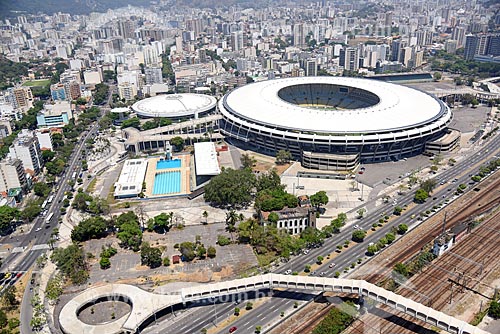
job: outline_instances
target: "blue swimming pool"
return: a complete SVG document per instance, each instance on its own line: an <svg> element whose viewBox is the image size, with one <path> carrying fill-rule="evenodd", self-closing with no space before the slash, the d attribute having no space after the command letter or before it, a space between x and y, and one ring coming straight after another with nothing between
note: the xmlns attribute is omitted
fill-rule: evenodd
<svg viewBox="0 0 500 334"><path fill-rule="evenodd" d="M160 172L155 175L154 184L152 194L155 195L169 194L178 193L181 191L181 171L167 171L165 172Z"/></svg>
<svg viewBox="0 0 500 334"><path fill-rule="evenodd" d="M178 168L181 167L181 160L179 159L176 159L172 160L161 160L157 161L156 169L158 170L174 168Z"/></svg>

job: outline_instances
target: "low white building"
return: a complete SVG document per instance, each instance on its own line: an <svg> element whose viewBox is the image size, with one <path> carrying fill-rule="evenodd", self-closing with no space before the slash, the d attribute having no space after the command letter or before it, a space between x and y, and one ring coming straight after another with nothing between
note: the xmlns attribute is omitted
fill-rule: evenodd
<svg viewBox="0 0 500 334"><path fill-rule="evenodd" d="M115 184L114 197L117 198L124 198L137 197L142 191L142 187L145 177L148 163L148 159L131 159L126 161L123 167L118 180Z"/></svg>
<svg viewBox="0 0 500 334"><path fill-rule="evenodd" d="M194 144L194 148L195 166L197 176L212 176L219 175L221 171L219 164L214 142L200 142Z"/></svg>

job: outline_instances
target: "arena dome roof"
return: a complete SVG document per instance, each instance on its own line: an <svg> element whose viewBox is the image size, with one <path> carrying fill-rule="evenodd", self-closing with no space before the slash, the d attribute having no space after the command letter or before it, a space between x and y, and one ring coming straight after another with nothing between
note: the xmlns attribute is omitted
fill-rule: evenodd
<svg viewBox="0 0 500 334"><path fill-rule="evenodd" d="M214 97L201 94L189 94L175 94L159 95L141 100L132 105L132 110L142 117L159 117L174 118L193 117L199 113L203 113L215 108L217 101Z"/></svg>
<svg viewBox="0 0 500 334"><path fill-rule="evenodd" d="M268 128L279 128L302 132L341 133L376 133L408 129L436 122L445 124L451 116L446 107L436 98L431 95L412 88L375 80L344 77L299 77L271 80L250 84L234 90L225 96L221 102L223 115L228 112L236 117L251 123L263 125ZM320 103L315 104L314 99L338 99L341 94L344 101L342 107Z"/></svg>

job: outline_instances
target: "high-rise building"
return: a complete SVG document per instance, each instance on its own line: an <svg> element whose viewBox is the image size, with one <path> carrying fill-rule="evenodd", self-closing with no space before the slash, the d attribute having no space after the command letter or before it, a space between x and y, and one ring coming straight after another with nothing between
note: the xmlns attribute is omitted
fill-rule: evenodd
<svg viewBox="0 0 500 334"><path fill-rule="evenodd" d="M357 71L359 68L359 52L357 48L349 47L342 49L340 53L339 64L346 70L353 71Z"/></svg>
<svg viewBox="0 0 500 334"><path fill-rule="evenodd" d="M163 83L162 73L162 69L158 67L154 67L150 68L145 68L145 81L146 85L151 85L157 83L161 84L162 83Z"/></svg>
<svg viewBox="0 0 500 334"><path fill-rule="evenodd" d="M401 50L406 46L406 42L400 38L392 41L391 48L391 61L400 61L401 57Z"/></svg>
<svg viewBox="0 0 500 334"><path fill-rule="evenodd" d="M462 26L458 26L453 28L452 33L451 39L456 40L459 48L465 45L465 38L466 28Z"/></svg>
<svg viewBox="0 0 500 334"><path fill-rule="evenodd" d="M305 28L303 23L298 23L293 25L293 44L294 46L303 47L306 45L306 35Z"/></svg>
<svg viewBox="0 0 500 334"><path fill-rule="evenodd" d="M308 59L305 63L305 70L306 76L317 76L317 60L315 59Z"/></svg>
<svg viewBox="0 0 500 334"><path fill-rule="evenodd" d="M457 48L457 41L455 40L447 40L445 43L445 50L446 52L454 54L456 52Z"/></svg>
<svg viewBox="0 0 500 334"><path fill-rule="evenodd" d="M120 99L124 99L127 101L133 100L137 94L137 87L134 85L128 82L124 82L118 85L118 90Z"/></svg>
<svg viewBox="0 0 500 334"><path fill-rule="evenodd" d="M132 38L134 38L134 34L135 26L134 22L130 20L118 20L117 25L118 30L118 34L125 39Z"/></svg>
<svg viewBox="0 0 500 334"><path fill-rule="evenodd" d="M487 49L486 54L492 56L500 56L500 34L491 34L493 35L489 35Z"/></svg>
<svg viewBox="0 0 500 334"><path fill-rule="evenodd" d="M243 32L241 31L236 31L231 33L231 47L233 51L238 51L243 49L244 45L243 36Z"/></svg>
<svg viewBox="0 0 500 334"><path fill-rule="evenodd" d="M30 87L20 87L12 87L7 89L9 96L9 101L13 106L14 108L29 109L33 107L33 103L34 99Z"/></svg>
<svg viewBox="0 0 500 334"><path fill-rule="evenodd" d="M23 164L21 160L13 158L8 158L0 161L0 193L7 193L14 189L25 189L27 185L26 173Z"/></svg>
<svg viewBox="0 0 500 334"><path fill-rule="evenodd" d="M467 35L466 37L464 49L464 59L467 60L473 60L475 55L477 54L478 47L479 43L479 39L477 36L471 35Z"/></svg>
<svg viewBox="0 0 500 334"><path fill-rule="evenodd" d="M43 164L41 153L38 140L36 136L31 131L27 130L22 130L9 148L9 153L10 157L18 159L22 161L23 166L26 171L35 175L40 172Z"/></svg>

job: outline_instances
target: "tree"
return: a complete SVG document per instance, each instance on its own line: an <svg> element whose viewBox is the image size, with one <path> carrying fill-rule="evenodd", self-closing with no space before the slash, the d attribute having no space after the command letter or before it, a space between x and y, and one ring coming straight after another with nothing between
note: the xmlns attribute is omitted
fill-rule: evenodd
<svg viewBox="0 0 500 334"><path fill-rule="evenodd" d="M34 194L40 197L45 197L50 193L51 189L45 182L38 182L34 184L33 188Z"/></svg>
<svg viewBox="0 0 500 334"><path fill-rule="evenodd" d="M357 230L352 232L352 240L356 242L363 242L364 239L366 235L366 231L362 230Z"/></svg>
<svg viewBox="0 0 500 334"><path fill-rule="evenodd" d="M419 189L415 192L414 201L417 203L421 203L425 202L429 195L427 191L423 189Z"/></svg>
<svg viewBox="0 0 500 334"><path fill-rule="evenodd" d="M89 276L88 271L88 267L84 251L76 244L72 244L65 248L56 248L52 254L51 259L56 265L59 270L68 278L75 284L79 285L85 283Z"/></svg>
<svg viewBox="0 0 500 334"><path fill-rule="evenodd" d="M403 208L399 206L398 206L394 207L394 209L393 214L398 216L401 215L401 214L403 210Z"/></svg>
<svg viewBox="0 0 500 334"><path fill-rule="evenodd" d="M371 245L367 247L367 253L371 255L374 255L378 250L378 246L376 245Z"/></svg>
<svg viewBox="0 0 500 334"><path fill-rule="evenodd" d="M420 184L420 188L424 190L429 194L431 194L437 184L437 181L434 179L428 179L426 180L421 182Z"/></svg>
<svg viewBox="0 0 500 334"><path fill-rule="evenodd" d="M99 216L86 219L82 221L76 226L74 228L71 233L71 239L74 241L83 242L92 239L99 239L105 237L107 234L107 223L102 217Z"/></svg>
<svg viewBox="0 0 500 334"><path fill-rule="evenodd" d="M276 155L276 163L280 165L288 163L292 158L292 153L291 155L290 151L284 150L279 150Z"/></svg>
<svg viewBox="0 0 500 334"><path fill-rule="evenodd" d="M267 173L261 173L259 177L256 180L256 185L255 185L257 193L267 190L274 192L275 191L283 190L285 186L281 184L281 180L275 168L273 168Z"/></svg>
<svg viewBox="0 0 500 334"><path fill-rule="evenodd" d="M209 184L205 185L205 192L204 196L205 200L213 205L223 207L239 207L248 205L252 200L252 190L254 187L256 180L254 175L249 169L235 170L229 168L223 170L220 174L212 178Z"/></svg>
<svg viewBox="0 0 500 334"><path fill-rule="evenodd" d="M182 137L178 136L175 137L174 137L170 140L170 144L174 146L176 151L182 151L182 150L184 147L184 140Z"/></svg>
<svg viewBox="0 0 500 334"><path fill-rule="evenodd" d="M277 213L275 212L271 212L268 217L268 221L274 224L276 224L279 219L279 217Z"/></svg>
<svg viewBox="0 0 500 334"><path fill-rule="evenodd" d="M251 156L250 155L245 153L244 155L243 153L240 159L243 168L250 168L250 169L255 165L256 161L256 159Z"/></svg>
<svg viewBox="0 0 500 334"><path fill-rule="evenodd" d="M123 129L130 127L133 127L140 130L141 126L140 121L140 119L136 117L132 117L134 118L127 119L122 122L121 127Z"/></svg>
<svg viewBox="0 0 500 334"><path fill-rule="evenodd" d="M135 251L139 250L142 243L142 231L139 225L137 216L134 212L130 211L119 216L118 216L115 223L119 230L117 236L121 242L121 246L126 248L130 248Z"/></svg>
<svg viewBox="0 0 500 334"><path fill-rule="evenodd" d="M253 308L253 304L251 302L247 302L246 305L245 309L247 310L251 310Z"/></svg>
<svg viewBox="0 0 500 334"><path fill-rule="evenodd" d="M194 243L190 242L184 242L179 245L179 249L182 255L183 261L192 261L196 256L195 248L196 250L196 248Z"/></svg>
<svg viewBox="0 0 500 334"><path fill-rule="evenodd" d="M442 74L439 72L434 72L433 77L434 81L438 81L442 79Z"/></svg>
<svg viewBox="0 0 500 334"><path fill-rule="evenodd" d="M225 246L230 244L231 242L230 238L227 237L223 235L218 235L217 240L217 244L220 246Z"/></svg>
<svg viewBox="0 0 500 334"><path fill-rule="evenodd" d="M234 315L239 316L240 312L240 308L236 307L234 310Z"/></svg>
<svg viewBox="0 0 500 334"><path fill-rule="evenodd" d="M215 258L216 256L216 248L212 246L209 246L207 250L207 256L210 258Z"/></svg>
<svg viewBox="0 0 500 334"><path fill-rule="evenodd" d="M201 245L196 248L197 257L201 259L204 259L206 256L207 252L206 248L202 245Z"/></svg>
<svg viewBox="0 0 500 334"><path fill-rule="evenodd" d="M387 233L385 236L386 239L388 244L392 243L395 239L395 235L392 233Z"/></svg>
<svg viewBox="0 0 500 334"><path fill-rule="evenodd" d="M396 265L394 267L394 271L400 274L405 277L408 277L409 275L408 268L405 264L401 263L396 263Z"/></svg>
<svg viewBox="0 0 500 334"><path fill-rule="evenodd" d="M304 270L305 273L309 273L311 270L311 266L310 264L306 264Z"/></svg>
<svg viewBox="0 0 500 334"><path fill-rule="evenodd" d="M208 224L208 217L209 215L207 211L205 211L207 210L203 211L202 215L204 219L204 224Z"/></svg>
<svg viewBox="0 0 500 334"><path fill-rule="evenodd" d="M494 300L492 301L491 301L488 313L488 315L495 319L499 319L500 317L500 303Z"/></svg>
<svg viewBox="0 0 500 334"><path fill-rule="evenodd" d="M319 211L321 205L326 205L329 201L328 196L327 196L325 191L319 191L314 194L310 196L310 201L312 206L316 207L317 211Z"/></svg>
<svg viewBox="0 0 500 334"><path fill-rule="evenodd" d="M10 228L12 221L18 218L19 216L19 211L17 208L13 208L9 206L5 205L4 206L0 206L0 230L4 230L8 228Z"/></svg>
<svg viewBox="0 0 500 334"><path fill-rule="evenodd" d="M169 212L171 213L162 213L156 216L148 222L148 230L154 230L158 232L162 232L165 234L169 231L173 223L173 212Z"/></svg>
<svg viewBox="0 0 500 334"><path fill-rule="evenodd" d="M322 264L322 263L324 259L324 257L322 256L318 256L317 258L317 262L318 264Z"/></svg>
<svg viewBox="0 0 500 334"><path fill-rule="evenodd" d="M408 226L405 224L399 224L397 228L397 230L398 234L402 234L401 235L406 233L408 229Z"/></svg>
<svg viewBox="0 0 500 334"><path fill-rule="evenodd" d="M2 298L3 303L9 307L11 307L16 306L19 302L17 299L16 295L17 291L16 287L12 285L8 285L5 289L3 293Z"/></svg>
<svg viewBox="0 0 500 334"><path fill-rule="evenodd" d="M101 257L100 262L99 260L100 267L102 270L110 268L111 264L110 259L107 257Z"/></svg>
<svg viewBox="0 0 500 334"><path fill-rule="evenodd" d="M231 238L233 238L232 236L233 234L236 230L236 224L239 220L239 216L235 210L230 210L230 211L226 213L226 221L225 219L226 225L226 231L227 231L231 234Z"/></svg>
<svg viewBox="0 0 500 334"><path fill-rule="evenodd" d="M362 219L364 216L366 212L366 209L364 208L359 208L361 209L357 210L358 218Z"/></svg>
<svg viewBox="0 0 500 334"><path fill-rule="evenodd" d="M32 221L41 213L41 209L40 205L33 201L30 201L21 213L21 217L23 220L31 222Z"/></svg>
<svg viewBox="0 0 500 334"><path fill-rule="evenodd" d="M159 248L151 247L148 242L143 242L141 248L141 264L149 266L151 268L156 268L160 266L161 266L162 262L161 256L162 252Z"/></svg>
<svg viewBox="0 0 500 334"><path fill-rule="evenodd" d="M162 259L162 262L163 266L169 266L170 264L170 259L167 257L166 257Z"/></svg>

